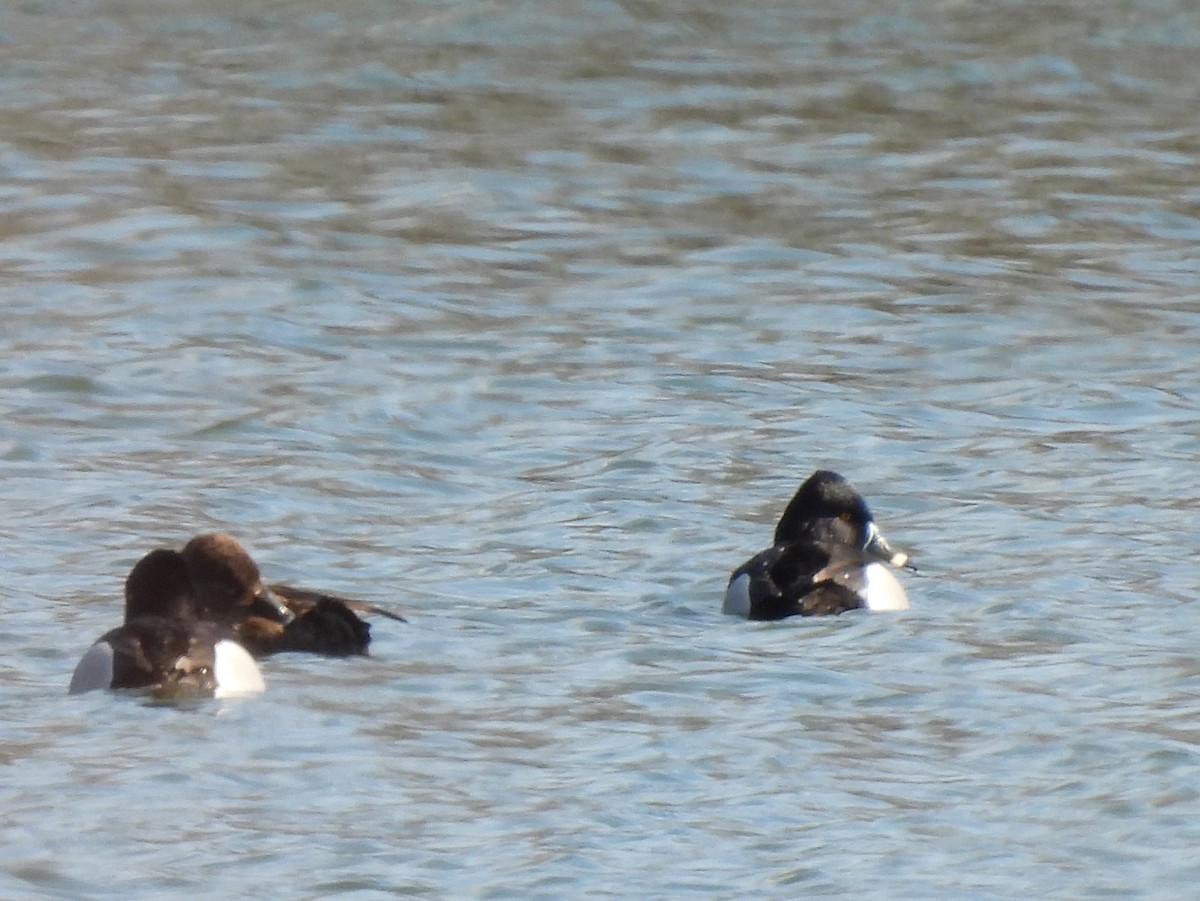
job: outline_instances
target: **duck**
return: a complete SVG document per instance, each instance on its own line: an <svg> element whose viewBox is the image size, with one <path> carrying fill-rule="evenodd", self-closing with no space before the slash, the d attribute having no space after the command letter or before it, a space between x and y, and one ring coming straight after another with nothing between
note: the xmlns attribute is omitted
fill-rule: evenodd
<svg viewBox="0 0 1200 901"><path fill-rule="evenodd" d="M370 641L370 625L357 614L379 615L405 623L404 617L392 611L361 601L279 583L265 584L256 563L238 540L228 533L206 533L192 537L181 550L197 600L198 616L232 627L251 654L258 658L282 652L296 651L335 656L366 655Z"/></svg>
<svg viewBox="0 0 1200 901"><path fill-rule="evenodd" d="M257 664L230 627L197 618L189 573L180 553L164 549L149 552L135 564L125 582L125 623L101 636L86 651L73 672L67 693L79 694L96 690L142 689L163 700L207 696L220 698L256 694L265 690L265 682Z"/></svg>
<svg viewBox="0 0 1200 901"><path fill-rule="evenodd" d="M909 608L906 591L890 567L915 570L907 553L895 549L879 530L865 500L841 474L828 470L816 470L800 486L778 520L771 547L759 552L732 572L725 593L721 612L753 620L775 620L793 616L833 615L856 609L897 611Z"/></svg>

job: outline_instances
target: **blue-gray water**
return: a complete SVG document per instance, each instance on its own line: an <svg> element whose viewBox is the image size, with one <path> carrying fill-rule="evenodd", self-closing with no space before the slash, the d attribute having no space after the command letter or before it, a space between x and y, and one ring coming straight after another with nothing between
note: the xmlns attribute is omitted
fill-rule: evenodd
<svg viewBox="0 0 1200 901"><path fill-rule="evenodd" d="M0 25L0 439L3 563L0 581L0 896L14 898L798 898L1186 898L1200 879L1200 608L1197 604L1200 294L1200 22L1187 2L1058 5L884 0L838 3L264 3L35 0L8 8ZM65 696L75 659L119 617L120 581L141 552L219 527L242 537L270 577L400 606L411 623L376 622L372 659L275 658L264 697L176 709L111 695ZM764 544L794 486L816 466L839 469L867 495L884 530L919 563L906 613L752 625L718 615L727 571Z"/></svg>

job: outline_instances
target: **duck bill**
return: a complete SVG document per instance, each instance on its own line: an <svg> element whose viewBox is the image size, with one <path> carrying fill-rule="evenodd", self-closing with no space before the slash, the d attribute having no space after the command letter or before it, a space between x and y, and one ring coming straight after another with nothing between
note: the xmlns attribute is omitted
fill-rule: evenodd
<svg viewBox="0 0 1200 901"><path fill-rule="evenodd" d="M904 568L915 571L915 567L909 561L909 554L895 549L872 522L869 526L866 541L863 548L864 552L894 566Z"/></svg>
<svg viewBox="0 0 1200 901"><path fill-rule="evenodd" d="M264 585L255 595L250 607L250 615L262 617L271 621L280 623L286 626L294 620L294 613Z"/></svg>

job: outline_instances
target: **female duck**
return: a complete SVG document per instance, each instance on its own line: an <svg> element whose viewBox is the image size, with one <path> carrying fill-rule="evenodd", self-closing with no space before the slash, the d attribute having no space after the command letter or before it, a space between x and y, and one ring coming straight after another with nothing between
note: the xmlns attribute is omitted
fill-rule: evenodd
<svg viewBox="0 0 1200 901"><path fill-rule="evenodd" d="M202 618L228 625L236 631L242 643L257 657L284 651L301 651L336 656L366 654L370 639L370 627L355 611L377 614L403 622L404 618L390 611L362 602L280 584L264 585L256 563L233 535L219 533L197 535L184 546L182 553L197 600L197 613Z"/></svg>

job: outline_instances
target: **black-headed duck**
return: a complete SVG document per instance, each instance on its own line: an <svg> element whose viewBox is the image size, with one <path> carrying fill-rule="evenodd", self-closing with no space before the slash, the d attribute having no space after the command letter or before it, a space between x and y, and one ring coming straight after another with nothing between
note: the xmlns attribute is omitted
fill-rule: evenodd
<svg viewBox="0 0 1200 901"><path fill-rule="evenodd" d="M860 608L875 610L900 610L909 608L906 592L887 566L912 568L905 553L895 550L879 531L863 498L842 476L830 471L817 470L802 484L782 514L775 531L773 545L738 567L728 581L722 612L756 620L771 620L798 615L829 615Z"/></svg>

